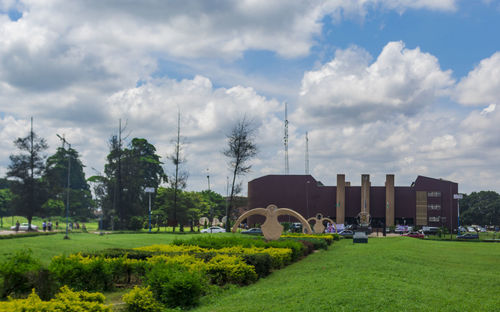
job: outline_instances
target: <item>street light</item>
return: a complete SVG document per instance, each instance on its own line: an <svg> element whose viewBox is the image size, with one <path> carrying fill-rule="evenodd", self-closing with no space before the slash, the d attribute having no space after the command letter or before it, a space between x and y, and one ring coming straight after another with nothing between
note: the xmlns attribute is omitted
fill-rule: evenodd
<svg viewBox="0 0 500 312"><path fill-rule="evenodd" d="M145 192L149 194L149 231L151 234L151 194L155 192L155 188L151 187L146 187L145 190Z"/></svg>
<svg viewBox="0 0 500 312"><path fill-rule="evenodd" d="M58 134L56 134L59 139L63 142L63 149L65 148L65 144L68 144L68 166L67 187L67 195L66 216L66 234L63 239L69 239L68 233L69 213L69 209L70 205L69 203L70 187L70 183L71 157L70 151L71 147L71 144L63 137L62 137Z"/></svg>

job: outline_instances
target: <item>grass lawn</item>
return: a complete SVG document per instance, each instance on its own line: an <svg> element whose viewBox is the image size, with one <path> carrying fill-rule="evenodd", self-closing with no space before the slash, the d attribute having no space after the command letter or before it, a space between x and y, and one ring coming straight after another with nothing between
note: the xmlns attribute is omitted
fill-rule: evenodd
<svg viewBox="0 0 500 312"><path fill-rule="evenodd" d="M333 244L328 251L319 251L298 262L278 271L252 285L244 287L231 287L227 290L217 292L203 298L200 306L192 311L399 311L497 311L500 304L500 244L422 240L405 237L370 238L368 244L352 244L352 240L342 240ZM126 234L100 235L79 233L71 235L71 240L63 240L63 234L45 236L0 240L0 263L19 249L30 248L35 256L40 258L44 264L48 264L52 256L113 247L129 248L160 243L168 243L177 238L188 238L195 234ZM106 293L109 302L120 304L120 297L127 291L122 289L112 293ZM229 233L216 235L234 235Z"/></svg>
<svg viewBox="0 0 500 312"><path fill-rule="evenodd" d="M477 243L428 241L403 237L370 239L368 244L352 244L352 240L343 240L332 245L329 250L316 253L247 287L234 288L215 297L204 299L204 304L193 311L199 312L204 311L498 311L500 304L500 243Z"/></svg>
<svg viewBox="0 0 500 312"><path fill-rule="evenodd" d="M167 244L178 238L187 238L193 235L201 235L199 234L150 234L146 233L140 234L114 234L101 236L97 234L85 233L76 233L70 234L70 240L63 240L64 233L54 235L7 239L0 240L0 262L4 261L19 250L24 249L31 249L34 256L39 258L43 264L48 265L52 257L56 255L98 250L108 248L132 248L136 247L162 243Z"/></svg>

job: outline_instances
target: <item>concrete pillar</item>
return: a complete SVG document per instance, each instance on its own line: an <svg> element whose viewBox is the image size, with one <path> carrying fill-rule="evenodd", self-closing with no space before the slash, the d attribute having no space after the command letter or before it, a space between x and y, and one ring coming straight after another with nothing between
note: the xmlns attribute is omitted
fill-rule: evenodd
<svg viewBox="0 0 500 312"><path fill-rule="evenodd" d="M337 200L336 207L336 223L339 224L344 224L345 222L345 175L343 174L337 174L337 181L336 196Z"/></svg>
<svg viewBox="0 0 500 312"><path fill-rule="evenodd" d="M385 213L386 221L386 225L387 227L392 226L394 225L395 217L395 204L394 175L392 174L387 174L386 177L385 187L386 189L386 215Z"/></svg>
<svg viewBox="0 0 500 312"><path fill-rule="evenodd" d="M368 174L362 174L361 179L361 207L360 211L362 212L364 211L369 214L370 212L370 190L371 186L370 177Z"/></svg>

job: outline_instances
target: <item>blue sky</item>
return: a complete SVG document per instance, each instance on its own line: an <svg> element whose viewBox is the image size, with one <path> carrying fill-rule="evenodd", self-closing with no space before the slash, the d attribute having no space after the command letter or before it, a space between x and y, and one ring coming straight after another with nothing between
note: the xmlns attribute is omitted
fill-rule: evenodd
<svg viewBox="0 0 500 312"><path fill-rule="evenodd" d="M294 174L304 174L305 132L309 132L310 168L313 175L327 185L334 185L336 173L343 173L357 186L361 173L370 173L374 185L383 185L385 173L395 173L397 185L409 185L419 174L458 181L462 192L490 189L499 191L500 113L497 105L500 101L500 1L404 0L302 1L298 0L254 1L113 1L64 1L0 0L0 175L5 174L10 154L15 153L12 140L27 133L30 115L35 118L35 130L49 141L51 154L59 144L54 133L64 133L81 154L84 165L102 170L108 150L107 139L116 132L119 119L126 120L132 137L144 137L154 143L163 159L172 152L177 108L181 110L182 132L186 139L186 170L190 172L188 189L199 190L206 187L206 170L211 171L212 188L224 194L228 167L221 151L225 145L225 134L237 119L248 115L258 128L256 138L260 152L253 162L253 171L241 179L241 183L266 174L282 174L284 169L283 134L284 101L289 105L290 133L290 171ZM173 169L166 163L167 172Z"/></svg>

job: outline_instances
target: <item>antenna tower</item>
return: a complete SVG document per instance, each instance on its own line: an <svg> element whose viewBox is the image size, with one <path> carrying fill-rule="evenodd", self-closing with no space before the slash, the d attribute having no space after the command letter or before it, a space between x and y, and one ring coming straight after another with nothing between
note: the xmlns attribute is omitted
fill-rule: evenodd
<svg viewBox="0 0 500 312"><path fill-rule="evenodd" d="M308 175L309 173L309 150L308 146L309 142L308 136L308 132L306 132L306 137L305 135L306 140L306 144L305 159L305 174Z"/></svg>
<svg viewBox="0 0 500 312"><path fill-rule="evenodd" d="M285 113L284 132L284 137L285 157L285 175L288 175L289 173L289 168L288 149L288 127L287 108L287 104L285 101Z"/></svg>

